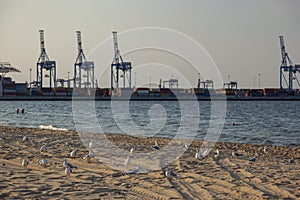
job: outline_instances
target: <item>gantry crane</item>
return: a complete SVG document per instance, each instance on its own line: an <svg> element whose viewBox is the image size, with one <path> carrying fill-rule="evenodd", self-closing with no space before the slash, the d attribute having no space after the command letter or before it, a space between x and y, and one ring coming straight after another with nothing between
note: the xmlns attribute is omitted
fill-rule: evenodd
<svg viewBox="0 0 300 200"><path fill-rule="evenodd" d="M78 50L78 55L75 62L74 67L74 88L82 88L82 86L85 88L94 88L94 62L92 61L87 61L83 51L81 37L81 33L80 31L76 31L77 36Z"/></svg>
<svg viewBox="0 0 300 200"><path fill-rule="evenodd" d="M293 82L296 80L299 88L300 86L300 85L299 81L297 77L297 72L300 72L300 65L294 65L290 58L289 58L288 54L285 49L284 39L283 36L279 36L280 41L280 45L282 58L280 69L280 88L282 89L286 89L284 86L283 81L284 79L285 85L286 85L288 90L290 90L290 91L294 89L293 86ZM288 78L287 80L286 74L288 74Z"/></svg>
<svg viewBox="0 0 300 200"><path fill-rule="evenodd" d="M114 49L114 53L115 53L113 61L111 65L111 88L113 89L117 89L114 91L117 91L119 87L119 82L120 78L123 78L123 88L127 87L126 86L126 78L128 81L128 85L130 89L131 87L131 71L132 69L131 62L124 62L119 50L118 45L117 32L114 31L113 34ZM119 73L120 69L122 74Z"/></svg>
<svg viewBox="0 0 300 200"><path fill-rule="evenodd" d="M41 88L42 90L43 86L43 70L49 71L49 75L47 74L45 74L45 78L49 78L49 88L56 87L56 62L50 60L46 52L45 45L44 34L44 30L39 30L40 36L40 44L41 52L37 62L37 69L36 67L37 72L36 76L36 81L37 87Z"/></svg>

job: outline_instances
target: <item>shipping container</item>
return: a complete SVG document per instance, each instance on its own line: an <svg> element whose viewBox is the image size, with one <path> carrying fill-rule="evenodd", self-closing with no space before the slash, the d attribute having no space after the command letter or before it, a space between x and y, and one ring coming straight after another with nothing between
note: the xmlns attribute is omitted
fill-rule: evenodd
<svg viewBox="0 0 300 200"><path fill-rule="evenodd" d="M250 97L262 97L264 94L262 89L250 89L249 94Z"/></svg>
<svg viewBox="0 0 300 200"><path fill-rule="evenodd" d="M279 96L279 90L281 89L277 88L265 88L263 89L264 95L264 96L269 97L275 97Z"/></svg>
<svg viewBox="0 0 300 200"><path fill-rule="evenodd" d="M10 87L3 87L3 91L2 89L3 93L3 96L16 96L16 90L14 86L14 88Z"/></svg>
<svg viewBox="0 0 300 200"><path fill-rule="evenodd" d="M131 88L119 88L119 95L123 97L129 97L133 94L134 90Z"/></svg>
<svg viewBox="0 0 300 200"><path fill-rule="evenodd" d="M38 88L31 88L31 96L42 96L42 91Z"/></svg>
<svg viewBox="0 0 300 200"><path fill-rule="evenodd" d="M53 89L51 88L42 88L42 90L41 91L43 96L54 96L55 93Z"/></svg>
<svg viewBox="0 0 300 200"><path fill-rule="evenodd" d="M18 83L14 84L16 85L16 92L17 96L26 96L28 95L27 84L28 83Z"/></svg>
<svg viewBox="0 0 300 200"><path fill-rule="evenodd" d="M236 96L239 97L245 97L246 95L246 91L237 90L235 93Z"/></svg>

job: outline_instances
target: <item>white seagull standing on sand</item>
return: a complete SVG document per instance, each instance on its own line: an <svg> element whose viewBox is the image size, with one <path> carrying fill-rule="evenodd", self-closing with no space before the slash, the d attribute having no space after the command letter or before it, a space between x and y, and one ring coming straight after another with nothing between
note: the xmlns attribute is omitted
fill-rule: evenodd
<svg viewBox="0 0 300 200"><path fill-rule="evenodd" d="M23 159L22 164L23 167L26 168L27 168L28 164L28 161L25 159Z"/></svg>
<svg viewBox="0 0 300 200"><path fill-rule="evenodd" d="M267 148L268 147L264 146L263 151L265 153L267 153Z"/></svg>
<svg viewBox="0 0 300 200"><path fill-rule="evenodd" d="M72 144L72 142L66 142L65 145L67 146L71 146Z"/></svg>
<svg viewBox="0 0 300 200"><path fill-rule="evenodd" d="M93 140L92 139L89 143L89 148L92 148L93 144Z"/></svg>
<svg viewBox="0 0 300 200"><path fill-rule="evenodd" d="M220 155L220 150L218 149L216 149L216 155L213 157L219 157Z"/></svg>
<svg viewBox="0 0 300 200"><path fill-rule="evenodd" d="M234 149L232 152L232 157L237 157L242 155L243 154L237 153Z"/></svg>
<svg viewBox="0 0 300 200"><path fill-rule="evenodd" d="M76 154L77 150L74 150L70 152L70 157L74 158L75 156L76 158Z"/></svg>
<svg viewBox="0 0 300 200"><path fill-rule="evenodd" d="M46 150L46 146L42 146L40 149L41 152L46 152L47 148Z"/></svg>
<svg viewBox="0 0 300 200"><path fill-rule="evenodd" d="M255 156L248 161L252 162L255 162L256 160L256 156Z"/></svg>
<svg viewBox="0 0 300 200"><path fill-rule="evenodd" d="M198 159L203 159L204 158L203 155L202 155L200 150L198 150L195 155L195 158Z"/></svg>
<svg viewBox="0 0 300 200"><path fill-rule="evenodd" d="M188 151L189 147L186 143L184 144L186 149L187 149Z"/></svg>
<svg viewBox="0 0 300 200"><path fill-rule="evenodd" d="M179 175L175 173L171 170L166 169L165 174L166 177L171 178L175 178L179 177Z"/></svg>
<svg viewBox="0 0 300 200"><path fill-rule="evenodd" d="M209 155L209 149L206 148L203 152L202 154L204 158L205 157Z"/></svg>
<svg viewBox="0 0 300 200"><path fill-rule="evenodd" d="M43 159L39 161L40 166L46 167L47 161L46 159Z"/></svg>
<svg viewBox="0 0 300 200"><path fill-rule="evenodd" d="M68 165L65 169L65 174L69 177L72 172L72 170Z"/></svg>
<svg viewBox="0 0 300 200"><path fill-rule="evenodd" d="M135 145L133 145L130 151L131 156L132 155L134 150L135 150Z"/></svg>
<svg viewBox="0 0 300 200"><path fill-rule="evenodd" d="M128 154L127 158L124 163L125 164L125 168L128 168L130 164L131 160L129 155Z"/></svg>
<svg viewBox="0 0 300 200"><path fill-rule="evenodd" d="M77 168L78 167L74 166L68 162L67 161L65 158L63 162L63 167L67 168L68 167L72 169L72 168L76 168L77 170Z"/></svg>
<svg viewBox="0 0 300 200"><path fill-rule="evenodd" d="M26 134L23 138L23 141L25 141L29 140L29 138Z"/></svg>
<svg viewBox="0 0 300 200"><path fill-rule="evenodd" d="M92 151L90 149L89 152L85 157L84 155L83 160L87 160L88 164L93 157L94 159L94 155Z"/></svg>
<svg viewBox="0 0 300 200"><path fill-rule="evenodd" d="M157 140L155 140L155 143L152 147L152 149L156 150L160 150L160 148L157 142Z"/></svg>

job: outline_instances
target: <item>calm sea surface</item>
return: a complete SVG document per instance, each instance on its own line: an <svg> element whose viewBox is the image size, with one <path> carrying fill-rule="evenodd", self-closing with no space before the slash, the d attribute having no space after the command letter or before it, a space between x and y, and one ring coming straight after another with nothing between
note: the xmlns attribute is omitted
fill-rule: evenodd
<svg viewBox="0 0 300 200"><path fill-rule="evenodd" d="M219 141L224 141L248 143L263 144L288 145L295 145L300 146L300 102L296 101L227 101L225 122ZM110 133L123 133L127 134L129 130L134 135L138 135L139 133L130 129L133 125L142 130L144 136L147 136L146 130L154 131L152 136L173 137L179 129L181 131L193 132L192 124L190 127L187 121L183 122L184 126L180 129L182 117L181 107L178 102L161 102L157 101L151 102L131 102L127 105L121 102L113 104L115 111L112 111L111 102L105 101L96 101L95 106L97 121L101 127L101 132ZM1 101L0 106L1 110L0 115L0 125L5 126L27 127L38 128L46 128L53 129L57 128L75 130L75 126L72 109L72 101L43 101L39 102L31 101ZM196 116L192 114L190 119L199 119L199 124L195 133L195 139L204 139L208 129L211 117L211 102L199 102L200 114ZM83 110L84 120L80 123L85 124L90 115L86 113L85 107L86 102L81 102ZM16 114L16 108L25 109L25 114ZM123 114L123 108L128 110L129 115Z"/></svg>

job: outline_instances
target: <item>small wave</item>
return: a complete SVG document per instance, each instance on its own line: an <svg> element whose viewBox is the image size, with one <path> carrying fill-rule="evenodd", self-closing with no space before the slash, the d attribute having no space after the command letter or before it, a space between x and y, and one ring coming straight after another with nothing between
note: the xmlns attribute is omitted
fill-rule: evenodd
<svg viewBox="0 0 300 200"><path fill-rule="evenodd" d="M56 130L63 131L68 131L68 129L62 128L58 128L51 125L46 126L48 125L40 125L39 128L42 129Z"/></svg>

